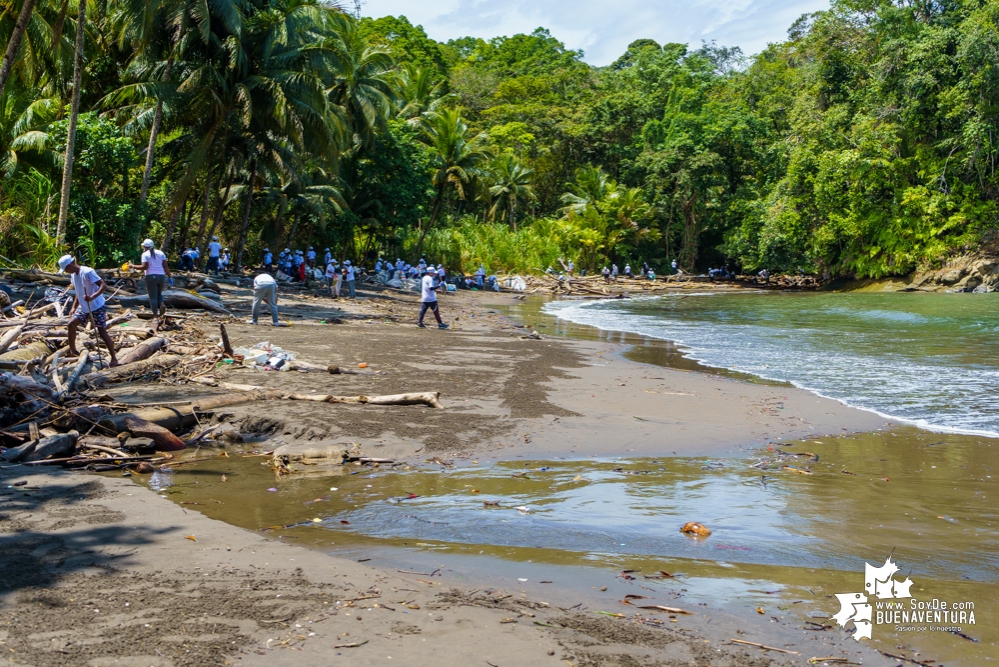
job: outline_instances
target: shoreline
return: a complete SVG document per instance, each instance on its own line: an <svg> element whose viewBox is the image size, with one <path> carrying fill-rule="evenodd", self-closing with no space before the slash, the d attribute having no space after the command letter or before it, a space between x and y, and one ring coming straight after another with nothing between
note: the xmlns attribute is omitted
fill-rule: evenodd
<svg viewBox="0 0 999 667"><path fill-rule="evenodd" d="M9 553L63 554L88 544L78 556L46 557L38 575L22 572L23 584L4 591L0 613L9 619L31 614L60 628L22 638L8 630L0 639L32 661L9 664L64 664L74 645L87 644L88 665L108 657L149 660L152 665L206 664L203 648L218 639L190 615L153 632L146 624L158 599L130 612L145 590L165 591L167 613L187 614L184 607L206 590L230 591L231 606L215 623L235 629L209 654L221 662L238 651L238 664L312 664L341 653L359 664L390 664L404 654L411 664L435 664L442 651L469 664L624 664L638 654L655 660L647 664L685 664L694 657L740 665L801 664L814 655L862 656L865 664L895 664L870 647L857 644L843 632L808 633L793 621L739 616L714 605L693 616L640 613L641 620L605 594L584 594L579 585L532 588L475 560L448 578L414 577L281 542L207 517L127 480L34 469L28 483L48 490L30 491L24 508L7 514L18 528L6 533ZM412 318L410 299L378 296L353 306L366 317L333 327L299 326L287 329L230 325L234 345L268 339L313 361L363 362L387 371L384 377L331 376L231 371L240 383L353 390L444 390L445 411L337 406L335 424L313 413L314 407L285 402L227 410L221 418L263 438L293 446L360 441L363 451L396 458L442 456L504 458L557 456L743 456L779 439L862 431L883 421L804 391L649 365L624 358L626 343L520 339L522 331L483 299L446 298L444 319L454 317L456 332L417 331L411 324L389 324L402 308ZM77 595L93 600L123 583L128 592L114 610L118 625L100 625L98 635L126 626L120 641L83 639L95 633L92 621L71 629L53 620L57 610L79 606ZM357 610L329 612L349 591L366 591L373 585L381 591L358 624ZM798 656L730 645L726 640L741 636L772 647L795 643ZM274 605L289 604L288 612L260 614L253 611L266 588ZM134 400L165 388L136 385L110 391ZM652 441L656 430L668 425L681 434L671 442ZM199 627L189 639L201 652L184 654L185 622ZM561 611L546 599L578 600L584 607ZM26 473L27 468L3 466L4 483ZM307 301L301 308L315 322L326 313ZM231 581L249 582L250 597L235 592ZM410 592L423 614L398 603ZM666 417L670 424L634 419L647 413ZM398 558L431 563L431 551L418 558L397 551ZM506 593L468 592L478 582ZM631 620L594 615L607 607ZM78 619L105 619L89 607ZM312 340L328 330L333 341ZM191 589L196 573L206 582ZM76 530L80 521L98 528ZM608 437L622 441L608 448Z"/></svg>

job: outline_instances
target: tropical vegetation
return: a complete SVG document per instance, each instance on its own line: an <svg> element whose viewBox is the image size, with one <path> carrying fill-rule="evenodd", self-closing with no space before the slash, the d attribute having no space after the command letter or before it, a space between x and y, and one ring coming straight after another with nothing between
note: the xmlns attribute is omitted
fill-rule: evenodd
<svg viewBox="0 0 999 667"><path fill-rule="evenodd" d="M675 259L687 270L727 264L743 270L799 271L834 276L880 276L903 273L979 246L999 229L999 0L834 0L829 10L803 16L790 27L787 38L752 57L712 43L697 48L637 39L610 67L592 67L543 28L529 35L436 42L402 16L362 20L320 0L0 0L0 204L0 263L47 266L68 249L101 266L133 259L138 241L151 236L171 255L220 235L240 267L258 262L263 247L330 247L335 255L369 264L377 256L428 256L455 269L538 271L570 259L589 271L611 262L645 262L662 271Z"/></svg>

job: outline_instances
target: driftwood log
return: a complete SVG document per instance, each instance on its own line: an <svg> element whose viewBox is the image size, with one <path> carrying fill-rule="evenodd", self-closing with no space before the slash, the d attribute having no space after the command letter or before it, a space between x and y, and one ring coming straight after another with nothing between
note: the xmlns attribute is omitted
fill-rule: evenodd
<svg viewBox="0 0 999 667"><path fill-rule="evenodd" d="M22 324L4 334L0 339L0 354L4 353L18 338L26 326Z"/></svg>
<svg viewBox="0 0 999 667"><path fill-rule="evenodd" d="M118 357L120 365L130 364L147 359L167 345L169 341L165 338L160 337L156 337L144 341L134 347L122 352Z"/></svg>
<svg viewBox="0 0 999 667"><path fill-rule="evenodd" d="M183 309L202 309L221 314L229 314L228 310L217 301L200 295L181 290L166 290L163 294L164 302L167 307ZM149 301L147 296L117 296L118 303L124 307L139 307L148 306Z"/></svg>
<svg viewBox="0 0 999 667"><path fill-rule="evenodd" d="M260 393L264 394L264 398L271 398L317 402L383 405L425 405L442 410L443 406L439 401L440 392L421 392L379 396L341 396L317 394L301 394L269 389L257 386L216 381L209 378L194 378L193 381L199 383L239 392Z"/></svg>
<svg viewBox="0 0 999 667"><path fill-rule="evenodd" d="M26 462L39 461L52 457L57 457L72 452L79 437L78 431L71 431L67 433L50 436L39 440L35 448L22 459Z"/></svg>
<svg viewBox="0 0 999 667"><path fill-rule="evenodd" d="M185 443L168 429L155 423L133 416L125 417L125 425L128 431L135 436L149 438L153 441L155 451L176 451L185 449Z"/></svg>
<svg viewBox="0 0 999 667"><path fill-rule="evenodd" d="M89 351L85 347L81 352L74 369L67 381L66 387L67 391L72 391L82 372L89 358Z"/></svg>
<svg viewBox="0 0 999 667"><path fill-rule="evenodd" d="M131 379L135 377L141 377L155 371L170 369L182 361L180 356L164 354L153 358L115 367L110 369L91 373L82 377L82 381L92 387L100 387L112 382Z"/></svg>

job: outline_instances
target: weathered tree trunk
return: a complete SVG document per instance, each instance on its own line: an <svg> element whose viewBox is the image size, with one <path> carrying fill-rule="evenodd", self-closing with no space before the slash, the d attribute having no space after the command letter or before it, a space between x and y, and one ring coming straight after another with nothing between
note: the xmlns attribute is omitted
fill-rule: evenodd
<svg viewBox="0 0 999 667"><path fill-rule="evenodd" d="M64 160L61 192L60 209L57 226L56 241L60 244L64 242L67 222L74 155L76 129L79 115L82 81L82 63L86 22L86 2L81 0L79 6L74 61L73 90L72 94L71 109Z"/></svg>
<svg viewBox="0 0 999 667"><path fill-rule="evenodd" d="M23 457L24 462L40 461L47 458L55 456L61 456L72 452L79 437L79 433L75 430L64 434L55 435L41 439L30 453Z"/></svg>
<svg viewBox="0 0 999 667"><path fill-rule="evenodd" d="M121 365L107 370L91 373L81 378L84 382L92 387L99 387L114 381L131 379L140 377L148 373L159 370L165 370L177 365L183 359L179 356L171 355L162 355L153 359L149 359L125 365Z"/></svg>
<svg viewBox="0 0 999 667"><path fill-rule="evenodd" d="M278 209L274 229L272 241L275 246L280 245L280 239L283 235L283 218L288 202L288 198L286 194L282 194L279 199Z"/></svg>
<svg viewBox="0 0 999 667"><path fill-rule="evenodd" d="M229 174L224 192L217 206L212 226L209 232L201 241L199 245L199 257L200 267L204 267L207 261L207 257L205 257L205 249L210 239L214 236L221 221L226 205L227 205L232 183L235 176L235 165L231 166Z"/></svg>
<svg viewBox="0 0 999 667"><path fill-rule="evenodd" d="M289 233L289 236L286 244L285 244L287 248L292 248L293 241L298 228L299 223L301 215L301 213L296 207L296 211L294 220L293 225Z"/></svg>
<svg viewBox="0 0 999 667"><path fill-rule="evenodd" d="M2 63L0 63L0 97L2 97L6 83L12 70L29 20L36 0L24 0L13 30L9 39Z"/></svg>
<svg viewBox="0 0 999 667"><path fill-rule="evenodd" d="M433 209L431 218L422 232L416 249L415 256L420 258L422 250L422 246L429 231L432 229L436 222L444 196L446 182L438 187L438 191L435 204Z"/></svg>
<svg viewBox="0 0 999 667"><path fill-rule="evenodd" d="M241 229L237 249L237 253L235 267L238 273L242 271L242 260L244 251L249 219L252 207L254 183L256 176L257 163L255 157L251 161L250 173L245 200Z"/></svg>
<svg viewBox="0 0 999 667"><path fill-rule="evenodd" d="M165 347L169 343L166 338L157 337L146 340L134 347L124 351L118 357L120 365L129 364L147 359L157 352Z"/></svg>
<svg viewBox="0 0 999 667"><path fill-rule="evenodd" d="M177 206L172 215L166 231L162 245L162 250L165 255L169 253L172 237L178 221L184 210L184 206Z"/></svg>
<svg viewBox="0 0 999 667"><path fill-rule="evenodd" d="M200 222L197 234L194 240L193 246L200 248L202 239L205 233L208 218L210 214L212 174L210 168L206 174L205 187L203 195L202 206L200 214Z"/></svg>
<svg viewBox="0 0 999 667"><path fill-rule="evenodd" d="M144 202L147 198L152 170L154 162L156 141L158 136L162 119L163 102L161 98L157 100L147 151L146 160L139 200L140 202ZM167 82L171 79L174 60L173 55L168 60L163 77L163 82ZM167 246L172 228L167 234L163 249L165 254L168 250ZM175 216L171 224L175 224L176 218Z"/></svg>

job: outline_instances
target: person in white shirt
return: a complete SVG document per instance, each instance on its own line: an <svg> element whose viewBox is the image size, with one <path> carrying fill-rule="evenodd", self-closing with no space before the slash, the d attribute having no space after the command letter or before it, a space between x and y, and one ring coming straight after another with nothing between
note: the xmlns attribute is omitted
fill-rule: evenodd
<svg viewBox="0 0 999 667"><path fill-rule="evenodd" d="M355 270L350 260L345 260L344 267L345 280L349 294L349 298L356 299L355 282Z"/></svg>
<svg viewBox="0 0 999 667"><path fill-rule="evenodd" d="M376 274L381 273L383 265L383 262L381 258L378 258L375 265L375 272Z"/></svg>
<svg viewBox="0 0 999 667"><path fill-rule="evenodd" d="M484 284L486 273L486 271L483 264L480 264L480 267L476 270L475 275L476 283L480 289L484 288Z"/></svg>
<svg viewBox="0 0 999 667"><path fill-rule="evenodd" d="M152 312L162 317L167 313L163 294L166 287L166 282L168 278L172 280L166 256L163 252L155 249L152 239L145 239L141 245L143 249L140 265L129 264L133 268L138 268L144 271L146 286Z"/></svg>
<svg viewBox="0 0 999 667"><path fill-rule="evenodd" d="M68 325L68 346L70 354L79 356L76 346L76 332L81 325L92 322L109 353L111 367L118 366L114 345L107 331L107 315L106 302L103 294L107 287L106 283L93 268L79 265L72 255L64 255L58 261L59 273L69 273L74 289L74 306L78 305Z"/></svg>
<svg viewBox="0 0 999 667"><path fill-rule="evenodd" d="M447 290L446 281L446 272L442 264L439 264L436 269L436 273L438 280L438 284L442 289Z"/></svg>
<svg viewBox="0 0 999 667"><path fill-rule="evenodd" d="M269 270L273 269L272 268L273 260L273 255L269 249L270 248L265 248L263 252L263 267Z"/></svg>
<svg viewBox="0 0 999 667"><path fill-rule="evenodd" d="M277 283L273 277L267 273L262 273L255 277L253 283L253 293L252 318L249 323L257 325L261 303L267 303L271 311L273 326L286 326L278 320L277 291Z"/></svg>
<svg viewBox="0 0 999 667"><path fill-rule="evenodd" d="M573 260L570 259L567 266L567 271L569 278L572 278L575 269L575 265Z"/></svg>
<svg viewBox="0 0 999 667"><path fill-rule="evenodd" d="M308 263L310 267L314 267L317 256L313 246L309 245L307 253L307 257Z"/></svg>
<svg viewBox="0 0 999 667"><path fill-rule="evenodd" d="M427 310L432 310L435 318L438 323L438 328L443 329L447 329L448 325L443 322L440 315L436 292L435 281L436 272L428 270L424 274L421 281L421 307L418 324L418 328L426 328L423 321Z"/></svg>
<svg viewBox="0 0 999 667"><path fill-rule="evenodd" d="M213 236L213 240L208 244L209 257L206 271L212 272L217 276L219 273L222 246L219 242L217 236Z"/></svg>
<svg viewBox="0 0 999 667"><path fill-rule="evenodd" d="M329 264L332 260L332 254L330 248L326 247L325 250L324 260L324 264Z"/></svg>

